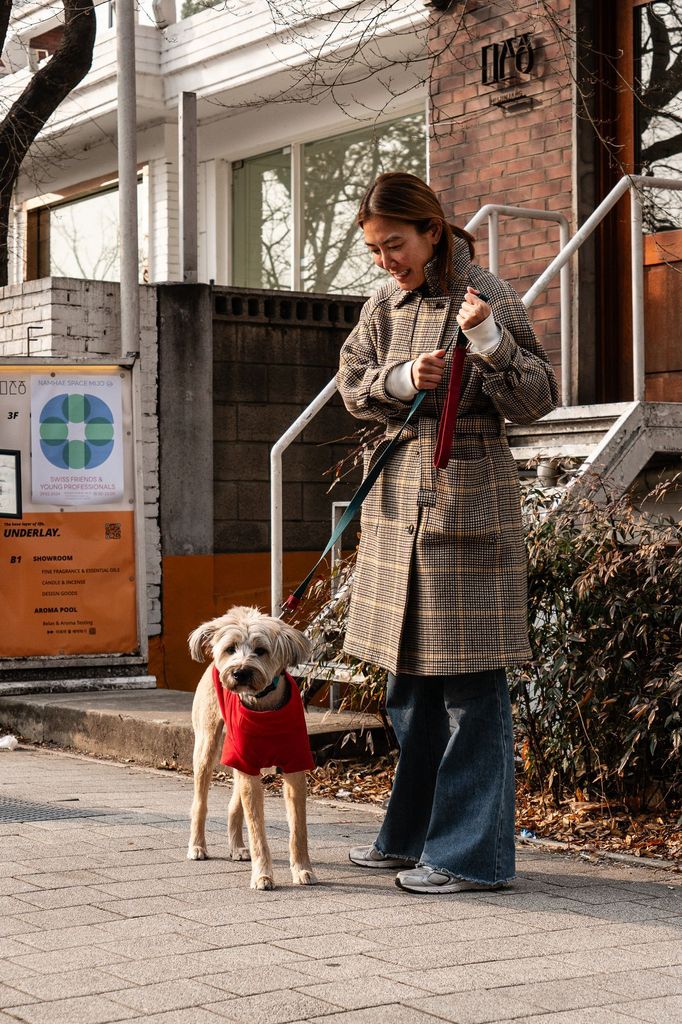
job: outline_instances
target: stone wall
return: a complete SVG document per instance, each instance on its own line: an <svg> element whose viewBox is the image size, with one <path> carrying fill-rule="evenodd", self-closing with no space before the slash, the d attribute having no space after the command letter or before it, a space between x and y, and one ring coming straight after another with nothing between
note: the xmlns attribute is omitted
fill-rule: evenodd
<svg viewBox="0 0 682 1024"><path fill-rule="evenodd" d="M214 364L213 369L214 445L214 549L216 553L267 551L269 546L270 490L270 448L332 378L338 366L338 350L356 321L363 299L346 297L338 298L299 293L216 289L213 293ZM286 550L318 550L325 544L330 532L331 502L349 498L350 488L344 484L328 495L329 477L325 476L349 447L343 439L358 428L358 422L348 415L337 394L283 455L284 546Z"/></svg>

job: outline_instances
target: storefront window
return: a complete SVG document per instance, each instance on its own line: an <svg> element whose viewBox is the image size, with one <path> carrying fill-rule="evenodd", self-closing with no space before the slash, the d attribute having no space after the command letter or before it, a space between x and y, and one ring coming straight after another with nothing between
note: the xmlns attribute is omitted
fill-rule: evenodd
<svg viewBox="0 0 682 1024"><path fill-rule="evenodd" d="M679 178L682 170L682 77L679 72L682 61L682 0L657 0L634 9L637 20L635 35L636 55L637 124L636 141L638 150L637 161L642 173L663 177ZM682 191L645 190L643 205L645 231L652 233L682 228Z"/></svg>
<svg viewBox="0 0 682 1024"><path fill-rule="evenodd" d="M233 164L233 248L234 282L237 286L270 289L287 289L292 287L291 262L291 234L292 212L291 185L291 151L287 148Z"/></svg>
<svg viewBox="0 0 682 1024"><path fill-rule="evenodd" d="M296 155L288 148L233 163L233 283L238 286L271 289L301 288L318 293L364 294L371 291L382 276L369 258L355 219L360 200L370 183L381 171L400 170L426 176L426 146L424 116L421 112L391 122L305 144ZM292 192L292 159L300 159L301 189L300 209ZM294 217L302 221L301 252L294 253L293 229ZM300 266L300 284L291 269L296 263Z"/></svg>
<svg viewBox="0 0 682 1024"><path fill-rule="evenodd" d="M120 280L120 247L118 201L118 189L115 184L72 200L45 206L29 211L28 232L27 279L54 276L114 281ZM148 223L147 184L146 176L140 175L138 182L138 197L139 265L140 281L147 281Z"/></svg>
<svg viewBox="0 0 682 1024"><path fill-rule="evenodd" d="M374 128L361 130L305 145L303 157L305 238L302 265L303 288L309 291L363 294L372 289L382 277L382 272L372 264L355 219L363 193L379 173L390 170L406 171L424 177L426 170L426 146L423 114L415 114Z"/></svg>

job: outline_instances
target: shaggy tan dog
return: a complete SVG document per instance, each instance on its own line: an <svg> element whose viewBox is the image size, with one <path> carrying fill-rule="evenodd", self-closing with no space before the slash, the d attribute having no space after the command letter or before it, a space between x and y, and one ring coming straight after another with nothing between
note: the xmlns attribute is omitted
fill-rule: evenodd
<svg viewBox="0 0 682 1024"><path fill-rule="evenodd" d="M212 661L199 682L193 703L192 717L195 739L193 759L194 789L188 859L201 860L207 857L205 830L208 792L223 724L214 675L214 665L226 695L236 694L244 707L253 712L278 710L299 696L289 691L293 685L285 677L285 669L310 657L310 641L293 627L250 607L234 607L223 616L204 623L190 634L189 646L193 659L203 661L210 652ZM272 859L265 832L263 787L260 777L233 768L233 791L228 810L227 828L230 854L232 860L252 860L251 888L271 890L274 886ZM283 774L283 790L290 832L290 866L294 884L312 884L316 881L309 859L307 838L305 770ZM248 830L249 850L243 844L244 816Z"/></svg>

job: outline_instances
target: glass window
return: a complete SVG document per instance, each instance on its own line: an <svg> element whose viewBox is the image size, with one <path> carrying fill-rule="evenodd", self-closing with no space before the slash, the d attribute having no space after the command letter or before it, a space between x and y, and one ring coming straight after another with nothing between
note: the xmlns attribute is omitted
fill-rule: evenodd
<svg viewBox="0 0 682 1024"><path fill-rule="evenodd" d="M292 212L291 185L291 152L286 148L233 164L233 248L234 284L241 287L272 289L287 289L292 287L291 260L291 234Z"/></svg>
<svg viewBox="0 0 682 1024"><path fill-rule="evenodd" d="M367 294L383 277L368 255L355 219L361 198L378 173L389 170L400 170L426 176L426 143L424 114L418 112L387 123L305 144L301 152L302 196L303 240L301 258L301 279L304 290L325 293ZM233 282L236 286L270 289L292 289L292 223L294 215L292 192L291 152L289 148L233 163Z"/></svg>
<svg viewBox="0 0 682 1024"><path fill-rule="evenodd" d="M73 200L31 211L28 217L34 221L33 228L29 222L28 278L54 276L115 281L120 280L120 247L118 201L118 188L113 186ZM141 175L138 180L139 270L141 282L148 279L147 255L148 249L148 212L146 176ZM34 247L32 243L32 235L36 235Z"/></svg>
<svg viewBox="0 0 682 1024"><path fill-rule="evenodd" d="M679 73L682 60L682 0L656 0L635 9L637 21L635 35L636 54L637 126L636 132L637 162L643 174L679 178L682 171L682 80ZM682 191L645 190L643 204L645 232L653 233L682 227Z"/></svg>
<svg viewBox="0 0 682 1024"><path fill-rule="evenodd" d="M302 269L303 286L306 290L325 293L367 294L386 276L372 263L355 220L362 196L378 174L389 170L410 172L424 178L426 173L426 144L424 114L418 113L384 124L307 144L303 150L304 215L305 230Z"/></svg>

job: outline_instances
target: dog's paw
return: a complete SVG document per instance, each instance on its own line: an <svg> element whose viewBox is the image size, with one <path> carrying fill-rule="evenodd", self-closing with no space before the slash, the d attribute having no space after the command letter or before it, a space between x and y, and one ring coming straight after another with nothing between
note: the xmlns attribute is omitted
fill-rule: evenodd
<svg viewBox="0 0 682 1024"><path fill-rule="evenodd" d="M270 877L266 875L261 875L251 880L251 888L258 890L273 890L275 887L274 880Z"/></svg>
<svg viewBox="0 0 682 1024"><path fill-rule="evenodd" d="M203 860L208 859L208 856L206 848L202 846L189 844L187 855L187 859L194 860Z"/></svg>
<svg viewBox="0 0 682 1024"><path fill-rule="evenodd" d="M291 869L293 885L313 885L317 883L317 879L312 869L293 866Z"/></svg>
<svg viewBox="0 0 682 1024"><path fill-rule="evenodd" d="M248 848L241 846L243 847L231 847L229 853L230 859L234 861L250 861L251 857Z"/></svg>

